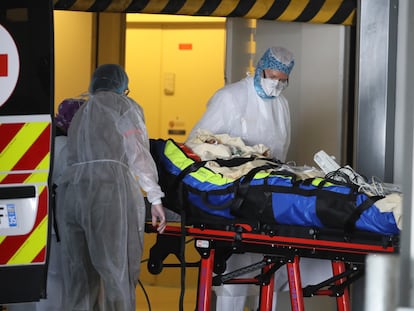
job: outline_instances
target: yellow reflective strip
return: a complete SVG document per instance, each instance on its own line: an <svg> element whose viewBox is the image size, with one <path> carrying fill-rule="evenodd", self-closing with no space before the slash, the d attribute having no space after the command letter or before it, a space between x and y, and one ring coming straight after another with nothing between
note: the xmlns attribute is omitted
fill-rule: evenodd
<svg viewBox="0 0 414 311"><path fill-rule="evenodd" d="M274 1L264 0L257 0L259 1L255 1L255 3L249 11L244 17L247 18L259 18L264 16L269 10L273 4L275 0Z"/></svg>
<svg viewBox="0 0 414 311"><path fill-rule="evenodd" d="M179 14L188 15L192 15L197 12L198 12L200 8L201 8L205 1L203 0L195 0L191 1L186 1L182 8L177 12L178 16Z"/></svg>
<svg viewBox="0 0 414 311"><path fill-rule="evenodd" d="M318 177L317 177L313 179L312 184L312 185L316 186L320 186L318 185L322 182L325 182L323 186L325 187L330 186L339 186L339 185L331 183L331 182L325 180L325 179Z"/></svg>
<svg viewBox="0 0 414 311"><path fill-rule="evenodd" d="M29 237L22 245L12 257L7 264L20 264L31 263L34 259L39 253L46 245L47 238L48 220L47 214L45 217L39 224Z"/></svg>
<svg viewBox="0 0 414 311"><path fill-rule="evenodd" d="M0 244L3 242L6 237L7 236L0 236Z"/></svg>
<svg viewBox="0 0 414 311"><path fill-rule="evenodd" d="M187 157L181 149L171 141L167 140L165 145L164 154L173 162L175 166L182 170L194 163L195 161ZM223 185L230 182L234 181L234 179L226 178L220 175L221 174L216 174L210 170L202 167L197 170L197 171L190 174L193 177L202 182L208 181L209 182L216 185Z"/></svg>
<svg viewBox="0 0 414 311"><path fill-rule="evenodd" d="M38 164L34 170L36 171L40 171L49 170L50 168L50 152L48 152L45 156Z"/></svg>
<svg viewBox="0 0 414 311"><path fill-rule="evenodd" d="M46 183L48 179L48 172L36 172L31 174L25 179L24 183L27 184Z"/></svg>
<svg viewBox="0 0 414 311"><path fill-rule="evenodd" d="M16 135L7 146L0 154L0 171L10 171L13 167L27 151L33 144L43 131L49 124L48 122L33 122L31 123L26 123L19 131Z"/></svg>
<svg viewBox="0 0 414 311"><path fill-rule="evenodd" d="M130 4L131 4L132 0L119 0L115 1L112 1L110 5L104 10L106 11L121 12L126 10Z"/></svg>
<svg viewBox="0 0 414 311"><path fill-rule="evenodd" d="M221 1L217 8L212 12L211 16L227 16L232 12L233 12L239 3L239 0L229 0L225 1ZM242 1L244 0L240 0Z"/></svg>
<svg viewBox="0 0 414 311"><path fill-rule="evenodd" d="M168 4L169 0L158 0L156 1L149 1L149 2L146 7L141 11L144 13L158 13L162 11L165 7Z"/></svg>
<svg viewBox="0 0 414 311"><path fill-rule="evenodd" d="M291 1L287 8L280 16L277 20L284 21L293 21L297 19L303 12L307 5L308 5L309 1L297 0L291 0Z"/></svg>
<svg viewBox="0 0 414 311"><path fill-rule="evenodd" d="M188 166L194 163L195 161L185 156L181 150L179 150L179 147L175 145L172 141L168 140L167 140L165 145L164 154L178 167L182 170L186 168Z"/></svg>
<svg viewBox="0 0 414 311"><path fill-rule="evenodd" d="M35 169L36 170L50 170L50 152L47 153L47 154L38 165Z"/></svg>
<svg viewBox="0 0 414 311"><path fill-rule="evenodd" d="M330 20L335 13L336 13L339 8L341 4L341 1L335 0L326 0L321 8L314 18L313 18L308 22L313 23L325 23Z"/></svg>

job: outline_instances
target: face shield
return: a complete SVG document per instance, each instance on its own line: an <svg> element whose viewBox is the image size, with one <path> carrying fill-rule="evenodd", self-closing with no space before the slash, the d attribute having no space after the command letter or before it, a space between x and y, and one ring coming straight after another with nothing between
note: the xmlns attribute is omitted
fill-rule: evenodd
<svg viewBox="0 0 414 311"><path fill-rule="evenodd" d="M289 76L290 73L294 65L294 58L292 53L286 49L282 47L272 47L267 50L259 60L255 70L254 83L255 88L258 95L263 98L273 98L279 95L284 88L282 88L283 81L280 83L272 83L280 86L273 92L264 89L262 81L263 79L263 70L268 69L279 71ZM269 88L268 84L273 84L269 81L264 88Z"/></svg>
<svg viewBox="0 0 414 311"><path fill-rule="evenodd" d="M93 94L99 91L112 91L119 94L124 94L124 92L128 90L128 77L126 73L122 67L118 65L114 64L106 64L98 67L95 71L92 77L89 88L89 93Z"/></svg>

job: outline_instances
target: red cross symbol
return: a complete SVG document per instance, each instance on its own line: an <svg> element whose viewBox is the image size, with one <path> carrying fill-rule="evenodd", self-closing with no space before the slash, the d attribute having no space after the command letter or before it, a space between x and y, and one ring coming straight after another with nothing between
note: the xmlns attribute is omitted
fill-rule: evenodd
<svg viewBox="0 0 414 311"><path fill-rule="evenodd" d="M0 54L0 77L7 77L8 75L8 54Z"/></svg>

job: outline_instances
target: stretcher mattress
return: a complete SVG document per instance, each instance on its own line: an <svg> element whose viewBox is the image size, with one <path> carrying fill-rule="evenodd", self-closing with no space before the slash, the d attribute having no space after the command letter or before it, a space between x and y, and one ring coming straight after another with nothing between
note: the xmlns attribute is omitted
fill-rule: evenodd
<svg viewBox="0 0 414 311"><path fill-rule="evenodd" d="M398 235L400 231L392 212L381 211L375 203L384 198L369 196L351 184L347 184L319 177L304 179L292 170L288 170L278 162L260 160L260 164L238 179L229 178L214 172L205 165L206 161L199 161L182 146L171 140L151 140L151 151L158 168L161 187L166 194L164 205L185 217L185 224L191 225L204 224L227 224L244 223L249 224L258 230L276 225L287 225L341 230L346 233L356 231L366 231L386 235ZM215 160L222 165L236 166L247 161L253 161L257 159L237 158L230 161Z"/></svg>

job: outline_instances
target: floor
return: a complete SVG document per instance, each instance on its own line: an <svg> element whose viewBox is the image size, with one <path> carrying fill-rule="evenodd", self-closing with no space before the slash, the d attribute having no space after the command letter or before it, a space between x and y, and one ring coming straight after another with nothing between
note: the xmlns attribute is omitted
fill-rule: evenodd
<svg viewBox="0 0 414 311"><path fill-rule="evenodd" d="M167 311L180 310L179 303L180 290L178 288L170 287L165 287L145 286L145 289L149 298L150 305L148 305L144 294L142 288L138 286L137 289L137 306L136 311ZM337 310L335 300L331 297L313 297L304 299L306 311L330 311ZM186 289L183 307L183 311L192 311L196 310L196 289L190 288L191 289ZM290 303L288 292L279 293L277 311L292 311ZM211 311L214 311L214 306L211 306ZM226 310L217 310L220 311L228 311Z"/></svg>
<svg viewBox="0 0 414 311"><path fill-rule="evenodd" d="M145 291L138 285L136 290L137 296L137 311L170 311L179 310L180 284L181 277L179 268L170 268L164 267L160 274L154 275L148 272L147 265L149 254L149 250L155 243L155 235L151 235L145 234L144 254L142 262L140 278L144 287ZM183 306L183 311L192 311L196 310L196 302L198 275L198 268L186 268L186 285ZM336 306L335 299L328 297L313 297L304 299L305 307L306 311L331 311L336 310ZM291 311L291 306L288 292L281 292L278 296L277 311ZM197 262L200 258L198 254L194 250L192 243L187 243L186 252L186 262ZM170 254L164 261L164 265L174 263L178 263L177 258ZM215 311L214 302L211 306L211 311ZM148 297L148 303L146 298L145 293ZM216 310L219 311L228 311L226 310Z"/></svg>
<svg viewBox="0 0 414 311"><path fill-rule="evenodd" d="M140 286L137 286L136 292L137 294L137 311L165 311L180 310L179 305L180 289L175 287L159 287L144 285L145 290L149 299L148 303L143 290ZM194 311L196 306L196 296L197 290L194 288L186 288L184 296L183 310L188 311Z"/></svg>

